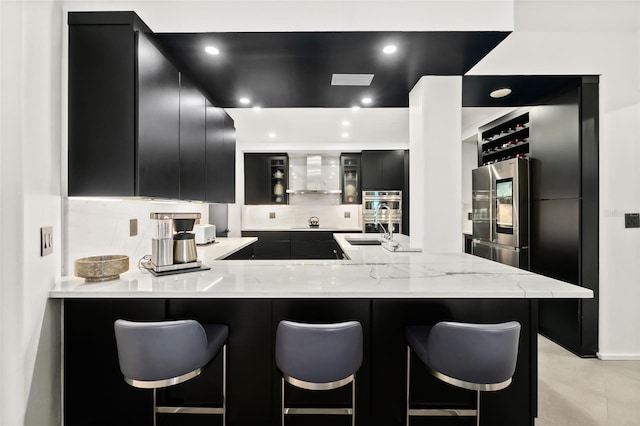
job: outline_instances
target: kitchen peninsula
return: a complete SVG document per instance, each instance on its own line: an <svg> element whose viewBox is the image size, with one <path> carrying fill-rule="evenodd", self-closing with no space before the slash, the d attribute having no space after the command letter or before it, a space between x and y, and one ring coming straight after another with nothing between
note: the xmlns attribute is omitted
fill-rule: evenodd
<svg viewBox="0 0 640 426"><path fill-rule="evenodd" d="M92 284L67 276L51 289L50 298L62 299L64 306L64 399L65 425L151 424L151 394L130 388L123 380L118 368L113 329L114 319L151 320L191 318L204 322L223 322L229 325L228 425L278 425L280 400L278 372L274 362L273 345L276 324L282 319L319 322L357 320L363 324L365 357L358 375L358 425L403 425L406 351L404 327L410 324L428 324L443 320L486 322L518 320L522 325L517 369L511 387L482 398L485 425L533 425L537 407L537 298L588 298L593 296L589 290L462 253L391 252L379 246L352 245L344 238L350 234L335 234L336 241L350 260L222 261L202 256L203 262L212 270L157 278L136 270L126 273L119 280ZM412 372L413 394L436 403L473 405L474 394L440 383L419 368ZM220 400L221 396L217 388L220 360L216 358L214 365L188 386L168 389L160 398L191 403ZM162 423L198 424L196 418L181 416L178 420L160 416ZM325 402L341 402L344 395L338 391L325 395ZM307 396L304 392L291 392L291 401L300 402ZM394 236L405 247L412 246L407 236ZM99 385L87 391L86 374ZM466 425L465 420L453 420L452 425ZM315 420L304 418L306 425Z"/></svg>

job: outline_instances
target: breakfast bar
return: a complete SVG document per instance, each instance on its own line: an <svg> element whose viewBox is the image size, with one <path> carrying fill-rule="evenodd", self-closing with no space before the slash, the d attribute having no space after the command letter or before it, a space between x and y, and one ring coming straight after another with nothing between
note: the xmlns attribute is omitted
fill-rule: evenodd
<svg viewBox="0 0 640 426"><path fill-rule="evenodd" d="M485 322L518 321L522 326L514 382L506 389L482 397L483 425L533 426L537 411L537 299L594 297L590 290L462 253L418 253L407 236L393 236L399 246L395 252L378 245L358 245L359 234L334 234L347 260L216 260L203 250L200 258L211 270L158 277L137 269L122 275L118 280L91 284L74 277L65 277L51 289L49 296L63 302L64 425L152 424L151 393L127 386L119 370L112 325L117 318L142 321L190 318L203 322L228 324L229 330L228 346L227 425L279 425L280 381L273 354L276 325L283 319L304 322L332 322L355 320L362 324L364 337L364 360L358 374L357 425L404 425L406 344L403 331L407 325L434 324L439 321ZM159 399L189 404L219 403L222 397L217 385L221 362L217 357L199 378L159 393ZM418 367L411 374L412 393L418 400L441 404L474 407L475 393L443 384ZM160 415L157 424L204 424L199 415L176 417ZM349 401L348 388L320 394L320 405ZM471 425L474 419L452 418L412 420L412 425L426 424ZM327 424L327 418L300 416L287 420L287 425ZM288 404L308 404L308 391L288 392ZM331 424L350 424L349 418L330 418ZM310 400L319 403L315 393Z"/></svg>

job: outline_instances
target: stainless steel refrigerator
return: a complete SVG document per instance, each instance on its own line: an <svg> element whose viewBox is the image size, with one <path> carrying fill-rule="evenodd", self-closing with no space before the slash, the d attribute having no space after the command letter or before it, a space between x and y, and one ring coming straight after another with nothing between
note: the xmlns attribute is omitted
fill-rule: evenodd
<svg viewBox="0 0 640 426"><path fill-rule="evenodd" d="M508 160L477 168L472 171L472 201L473 219L472 254L523 269L529 269L529 160L520 158L515 158Z"/></svg>

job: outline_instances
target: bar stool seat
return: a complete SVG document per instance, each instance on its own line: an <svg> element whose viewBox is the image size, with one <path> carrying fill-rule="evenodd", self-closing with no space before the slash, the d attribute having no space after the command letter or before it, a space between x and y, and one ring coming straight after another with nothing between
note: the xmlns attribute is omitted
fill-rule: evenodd
<svg viewBox="0 0 640 426"><path fill-rule="evenodd" d="M226 342L228 335L228 326L220 324L201 324L193 320L186 320L151 322L135 322L119 319L114 324L119 363L125 382L134 387L153 390L153 417L155 426L157 413L214 414L221 414L225 425L226 417ZM175 385L189 380L199 375L221 350L223 354L223 370L222 375L223 401L221 407L180 407L156 406L156 389Z"/></svg>
<svg viewBox="0 0 640 426"><path fill-rule="evenodd" d="M475 324L451 322L440 322L433 326L424 325L407 327L405 331L407 343L407 377L406 422L408 426L410 416L439 416L443 415L475 416L477 425L480 425L480 393L484 391L496 391L506 388L511 382L516 366L521 325L516 321L496 324ZM410 409L410 365L412 349L421 361L428 367L431 374L442 381L461 388L477 391L477 404L475 410Z"/></svg>
<svg viewBox="0 0 640 426"><path fill-rule="evenodd" d="M302 414L317 414L352 415L352 425L355 425L355 376L362 363L363 351L362 325L355 321L327 324L312 324L282 321L277 326L275 350L276 365L282 373L281 386L281 421L284 426L285 415ZM320 391L340 388L350 383L352 384L352 408L294 408L285 406L285 382L302 389Z"/></svg>

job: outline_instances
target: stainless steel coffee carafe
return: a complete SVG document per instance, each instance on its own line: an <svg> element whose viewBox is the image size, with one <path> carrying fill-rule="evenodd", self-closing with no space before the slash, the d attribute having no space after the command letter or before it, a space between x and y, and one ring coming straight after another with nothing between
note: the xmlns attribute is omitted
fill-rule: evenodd
<svg viewBox="0 0 640 426"><path fill-rule="evenodd" d="M197 252L195 240L195 234L186 232L183 232L173 235L173 263L186 263L195 262L197 259Z"/></svg>

